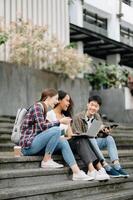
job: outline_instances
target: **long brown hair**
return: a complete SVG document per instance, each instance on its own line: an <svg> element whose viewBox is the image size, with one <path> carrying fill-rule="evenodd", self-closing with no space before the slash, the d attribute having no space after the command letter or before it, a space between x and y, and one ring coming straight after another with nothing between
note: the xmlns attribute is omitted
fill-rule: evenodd
<svg viewBox="0 0 133 200"><path fill-rule="evenodd" d="M65 116L72 117L73 112L73 108L74 104L72 100L72 99L69 94L62 90L58 90L58 96L59 94L58 99L59 100L63 100L67 94L70 98L70 101L69 99L70 104L67 110L68 111L62 111L62 112ZM58 104L55 106L56 107Z"/></svg>
<svg viewBox="0 0 133 200"><path fill-rule="evenodd" d="M58 94L57 90L56 90L52 88L48 88L44 90L41 95L40 101L44 101L48 98L46 97L52 97Z"/></svg>

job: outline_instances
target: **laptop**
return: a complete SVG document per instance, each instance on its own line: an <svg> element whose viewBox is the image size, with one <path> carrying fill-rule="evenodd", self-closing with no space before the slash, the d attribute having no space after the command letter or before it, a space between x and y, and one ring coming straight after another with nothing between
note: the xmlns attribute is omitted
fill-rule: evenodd
<svg viewBox="0 0 133 200"><path fill-rule="evenodd" d="M102 121L101 121L94 119L90 127L87 131L88 132L81 134L83 133L75 135L76 136L85 136L92 137L96 137L98 133L101 129L101 125L103 124Z"/></svg>

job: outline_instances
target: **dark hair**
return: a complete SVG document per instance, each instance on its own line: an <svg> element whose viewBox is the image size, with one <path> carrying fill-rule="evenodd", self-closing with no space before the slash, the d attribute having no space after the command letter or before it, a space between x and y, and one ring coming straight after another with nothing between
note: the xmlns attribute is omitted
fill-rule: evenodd
<svg viewBox="0 0 133 200"><path fill-rule="evenodd" d="M73 108L74 104L69 94L65 92L66 91L58 90L58 96L59 94L58 99L59 100L63 100L67 94L68 95L69 95L70 99L70 101L69 99L70 104L67 110L68 111L62 111L62 113L66 116L67 116L71 117L73 113ZM55 106L56 107L58 104Z"/></svg>
<svg viewBox="0 0 133 200"><path fill-rule="evenodd" d="M88 103L90 103L92 101L96 101L99 105L100 107L102 105L102 101L101 97L97 95L94 95L88 98Z"/></svg>
<svg viewBox="0 0 133 200"><path fill-rule="evenodd" d="M52 88L48 88L44 90L41 95L40 101L44 101L48 98L46 97L52 97L58 94L57 90L56 90Z"/></svg>

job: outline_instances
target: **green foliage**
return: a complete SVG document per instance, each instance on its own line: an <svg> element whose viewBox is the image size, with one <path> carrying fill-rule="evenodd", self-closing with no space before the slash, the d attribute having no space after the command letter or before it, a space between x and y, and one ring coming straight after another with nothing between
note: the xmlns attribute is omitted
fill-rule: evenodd
<svg viewBox="0 0 133 200"><path fill-rule="evenodd" d="M73 42L70 43L70 44L65 47L67 48L70 49L68 48L72 48L76 49L77 47L77 43Z"/></svg>
<svg viewBox="0 0 133 200"><path fill-rule="evenodd" d="M113 65L100 64L98 65L94 65L93 68L93 73L91 73L85 74L85 79L86 77L89 81L93 89L97 89L98 90L102 88L109 88L114 87L114 88L127 86L128 74L129 74L128 70L119 66Z"/></svg>
<svg viewBox="0 0 133 200"><path fill-rule="evenodd" d="M8 38L8 37L6 33L2 33L1 31L0 36L0 45L4 44L7 40Z"/></svg>

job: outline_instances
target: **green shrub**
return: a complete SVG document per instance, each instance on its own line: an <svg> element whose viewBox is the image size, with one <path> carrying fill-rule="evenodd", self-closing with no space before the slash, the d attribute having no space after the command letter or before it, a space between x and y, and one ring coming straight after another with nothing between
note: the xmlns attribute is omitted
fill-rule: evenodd
<svg viewBox="0 0 133 200"><path fill-rule="evenodd" d="M116 65L112 65L100 64L99 65L95 65L91 68L93 68L93 73L91 73L85 74L85 79L86 77L89 81L92 87L92 89L96 89L98 90L102 88L110 88L114 87L114 88L127 86L128 74L129 74L128 70L122 67Z"/></svg>

